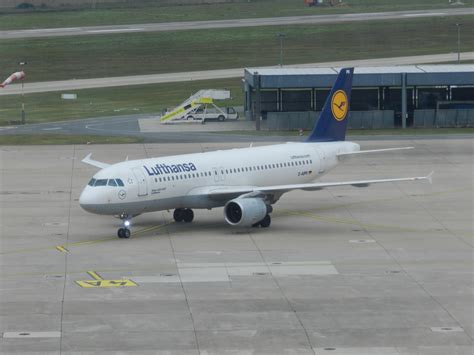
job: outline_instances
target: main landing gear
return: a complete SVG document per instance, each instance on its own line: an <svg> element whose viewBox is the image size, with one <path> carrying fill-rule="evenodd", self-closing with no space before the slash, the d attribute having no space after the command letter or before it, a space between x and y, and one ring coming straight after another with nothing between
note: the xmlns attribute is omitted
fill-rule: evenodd
<svg viewBox="0 0 474 355"><path fill-rule="evenodd" d="M252 227L256 227L267 228L270 226L271 222L271 218L269 214L267 214L261 221L256 223L252 225Z"/></svg>
<svg viewBox="0 0 474 355"><path fill-rule="evenodd" d="M192 209L178 208L174 210L173 217L176 222L184 222L189 223L193 221L194 217L194 213Z"/></svg>
<svg viewBox="0 0 474 355"><path fill-rule="evenodd" d="M119 228L117 234L119 238L123 238L127 239L130 238L131 234L131 232L129 228L130 226L130 221L128 215L121 215L120 217L122 220L122 228Z"/></svg>

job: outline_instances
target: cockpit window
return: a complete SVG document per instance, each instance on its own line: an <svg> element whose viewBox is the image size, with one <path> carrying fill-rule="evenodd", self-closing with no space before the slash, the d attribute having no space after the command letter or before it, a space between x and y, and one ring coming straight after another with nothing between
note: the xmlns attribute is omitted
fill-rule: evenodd
<svg viewBox="0 0 474 355"><path fill-rule="evenodd" d="M100 179L96 180L94 187L95 186L106 186L107 184L107 179Z"/></svg>
<svg viewBox="0 0 474 355"><path fill-rule="evenodd" d="M93 178L89 181L88 185L90 186L94 186L94 185L96 181L97 180Z"/></svg>
<svg viewBox="0 0 474 355"><path fill-rule="evenodd" d="M119 187L120 186L124 186L124 184L122 180L120 179L116 179L116 181Z"/></svg>
<svg viewBox="0 0 474 355"><path fill-rule="evenodd" d="M117 184L115 180L113 179L109 179L108 182L108 186L117 186Z"/></svg>

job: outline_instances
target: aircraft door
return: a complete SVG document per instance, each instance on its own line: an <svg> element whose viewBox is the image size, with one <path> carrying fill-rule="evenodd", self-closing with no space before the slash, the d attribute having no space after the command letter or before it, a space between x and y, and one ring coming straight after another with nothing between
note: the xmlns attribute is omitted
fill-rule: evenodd
<svg viewBox="0 0 474 355"><path fill-rule="evenodd" d="M220 168L213 168L214 181L217 183L222 182L224 181L225 177L224 168L222 167L218 167Z"/></svg>
<svg viewBox="0 0 474 355"><path fill-rule="evenodd" d="M326 153L323 149L319 148L317 148L315 149L319 157L319 165L318 174L322 174L325 172L326 164Z"/></svg>
<svg viewBox="0 0 474 355"><path fill-rule="evenodd" d="M136 167L131 169L137 181L138 187L138 196L144 196L148 195L148 190L147 183L145 175L141 169L142 168Z"/></svg>

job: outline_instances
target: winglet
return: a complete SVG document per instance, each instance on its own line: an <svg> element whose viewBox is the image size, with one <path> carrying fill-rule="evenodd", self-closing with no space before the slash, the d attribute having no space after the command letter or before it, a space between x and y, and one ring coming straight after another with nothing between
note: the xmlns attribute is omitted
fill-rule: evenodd
<svg viewBox="0 0 474 355"><path fill-rule="evenodd" d="M90 153L81 161L84 163L97 167L102 169L108 167L110 164L105 163L91 159L92 153Z"/></svg>

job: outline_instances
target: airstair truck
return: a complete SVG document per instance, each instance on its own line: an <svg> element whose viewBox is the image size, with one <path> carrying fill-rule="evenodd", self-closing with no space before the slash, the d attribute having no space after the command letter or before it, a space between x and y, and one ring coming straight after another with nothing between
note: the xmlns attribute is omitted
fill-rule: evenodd
<svg viewBox="0 0 474 355"><path fill-rule="evenodd" d="M214 100L221 100L230 99L230 90L221 90L209 89L207 90L201 90L190 97L178 106L170 111L167 112L159 118L161 123L167 123L204 122L209 119L216 119L222 121L226 119L237 119L238 115L233 108L229 107L230 108L223 109L214 104Z"/></svg>

